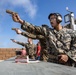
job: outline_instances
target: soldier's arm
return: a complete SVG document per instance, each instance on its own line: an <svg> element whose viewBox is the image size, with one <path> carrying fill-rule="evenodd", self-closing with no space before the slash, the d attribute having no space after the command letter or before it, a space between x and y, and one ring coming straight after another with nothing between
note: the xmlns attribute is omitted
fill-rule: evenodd
<svg viewBox="0 0 76 75"><path fill-rule="evenodd" d="M36 35L26 32L22 32L21 35L22 35L29 38L36 39L37 39L36 36Z"/></svg>
<svg viewBox="0 0 76 75"><path fill-rule="evenodd" d="M6 11L6 12L11 14L12 16L13 21L17 22L21 24L21 28L26 31L37 35L38 34L43 35L44 31L43 31L42 27L38 27L33 25L32 24L25 21L21 19L19 15L14 13L15 12L10 11Z"/></svg>
<svg viewBox="0 0 76 75"><path fill-rule="evenodd" d="M21 29L22 29L30 33L38 35L39 33L39 35L43 35L44 32L43 31L42 27L38 26L34 26L34 25L28 22L24 21L25 22L21 25Z"/></svg>
<svg viewBox="0 0 76 75"><path fill-rule="evenodd" d="M29 38L36 39L43 39L46 38L42 35L35 35L31 33L26 32L22 32L21 35L22 35Z"/></svg>
<svg viewBox="0 0 76 75"><path fill-rule="evenodd" d="M25 43L17 41L15 43L19 44L20 45L25 46Z"/></svg>
<svg viewBox="0 0 76 75"><path fill-rule="evenodd" d="M20 28L12 28L12 30L15 30L17 34L20 34L26 37L34 39L43 39L45 37L42 35L35 35L31 33L27 32L23 32L18 29Z"/></svg>
<svg viewBox="0 0 76 75"><path fill-rule="evenodd" d="M23 46L25 45L25 43L17 41L13 39L9 39L13 42L19 44Z"/></svg>

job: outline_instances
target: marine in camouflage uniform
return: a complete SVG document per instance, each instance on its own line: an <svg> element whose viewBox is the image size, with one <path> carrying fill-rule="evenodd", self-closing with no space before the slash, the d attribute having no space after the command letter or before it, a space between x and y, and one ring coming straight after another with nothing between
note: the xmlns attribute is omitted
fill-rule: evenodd
<svg viewBox="0 0 76 75"><path fill-rule="evenodd" d="M76 61L75 59L73 59L73 58L76 58L74 56L76 55L75 53L76 53L75 51L76 51L76 41L75 41L75 38L76 38L76 31L74 31L72 29L66 29L66 28L64 28L58 32L59 31L53 30L49 28L49 32L48 33L52 32L54 35L55 37L57 37L57 38L53 38L54 40L52 41L57 42L55 43L56 44L57 49L62 52L69 53L70 50L71 54L69 56L71 56L72 59L75 61ZM27 22L24 22L24 24L23 25L21 25L21 28L26 31L38 35L39 34L45 36L46 33L47 33L48 29L46 28L46 30L45 29L43 29L43 27L38 27L31 24ZM55 50L54 49L50 47L52 52L53 51L55 54L56 52L54 52ZM72 52L73 52L73 58L72 58ZM49 35L47 34L49 37L50 38L50 34ZM45 37L46 39L49 40L47 39L48 37L47 38ZM58 39L55 41L55 39ZM49 42L51 43L50 41ZM34 31L32 32L32 31ZM73 40L73 42L72 41ZM50 39L49 39L50 40ZM72 42L72 43L71 42ZM75 43L74 43L75 42ZM51 46L51 45L50 45ZM75 54L75 55L74 55Z"/></svg>
<svg viewBox="0 0 76 75"><path fill-rule="evenodd" d="M50 48L52 48L52 46L53 43L49 45L48 40L46 38L48 35L47 36L45 32L46 37L42 35L36 35L35 33L35 35L31 33L25 32L20 33L24 36L34 39L38 39L40 41L41 47L41 60L51 62L57 62L57 56L52 54L52 52L50 55L49 51L50 53ZM46 30L46 27L48 30L48 26L46 25L42 25L44 30ZM56 39L53 39L54 37L52 33L51 34L51 41L54 40ZM49 47L50 45L51 47Z"/></svg>
<svg viewBox="0 0 76 75"><path fill-rule="evenodd" d="M47 41L45 37L41 35L35 35L31 33L25 32L23 32L20 34L26 37L34 39L38 39L40 41L41 47L41 51L40 56L41 58L40 59L44 61L48 61L49 56L48 47ZM15 28L15 30L16 30L16 29Z"/></svg>
<svg viewBox="0 0 76 75"><path fill-rule="evenodd" d="M49 18L51 25L54 27L52 28L56 27L57 29L58 30L54 29L53 28L53 30L49 28L49 32L46 26L46 28L43 28L43 26L39 27L41 26L35 26L30 23L24 21L23 23L23 20L20 19L17 14L13 14L13 16L12 17L15 22L18 22L22 24L21 27L22 29L30 33L37 35L43 35L47 40L49 44L49 48L51 44L54 46L57 46L53 48L53 46L52 48L50 51L52 50L52 52L54 48L54 51L58 51L57 50L59 51L59 49L69 56L69 57L75 61L76 60L75 55L76 56L75 52L76 50L76 44L75 46L76 43L74 43L76 36L76 31L66 29L66 31L63 31L65 30L61 27L60 23L62 20L62 18L60 14L56 13L53 13L49 15ZM56 38L57 35L57 40L53 41L55 40L51 41L52 37L51 39L50 35L51 37L50 32L52 32ZM56 42L54 44L51 42ZM57 28L59 26L60 29ZM55 39L54 37L53 39ZM73 39L73 43L72 41ZM72 46L71 44L72 42ZM69 53L70 51L70 55ZM72 56L73 54L73 58ZM73 59L74 57L75 59ZM59 44L61 45L58 45Z"/></svg>
<svg viewBox="0 0 76 75"><path fill-rule="evenodd" d="M49 50L48 52L49 48L48 43L46 38L42 35L35 35L31 33L26 32L22 32L18 29L20 28L12 28L12 30L15 30L17 34L20 34L26 37L34 39L38 39L40 41L41 47L41 52L40 56L41 58L40 59L44 61L48 61L49 57ZM44 27L46 26L44 25L43 25ZM20 32L21 33L18 32L19 30ZM52 56L54 57L53 54Z"/></svg>
<svg viewBox="0 0 76 75"><path fill-rule="evenodd" d="M31 43L33 44L27 43L25 43L17 41L14 43L16 43L25 47L26 49L27 55L29 55L29 58L34 59L35 59L35 54L36 48L35 44ZM28 37L28 39L29 39L29 38Z"/></svg>
<svg viewBox="0 0 76 75"><path fill-rule="evenodd" d="M57 55L56 53L58 53L58 54L67 54L68 56L69 57L68 62L66 63L66 65L76 66L76 31L74 31L70 29L64 28L61 30L59 32L55 30L53 31L53 33L57 38L54 37L55 40L54 41L51 41L51 37L49 36L49 39L51 42L49 42L51 44L51 42L53 43L54 48L50 48L53 49L52 51L53 51L52 53L54 54ZM54 49L55 48L55 49ZM55 51L54 50L55 50ZM56 51L57 50L57 51Z"/></svg>

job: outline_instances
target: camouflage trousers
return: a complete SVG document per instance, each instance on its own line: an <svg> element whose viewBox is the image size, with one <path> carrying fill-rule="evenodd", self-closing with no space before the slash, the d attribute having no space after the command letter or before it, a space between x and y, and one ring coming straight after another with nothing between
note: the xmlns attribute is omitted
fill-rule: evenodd
<svg viewBox="0 0 76 75"><path fill-rule="evenodd" d="M41 56L40 57L41 62L42 61L48 62L52 62L55 63L53 62L57 63L58 62L57 58L58 57L52 54L47 53L49 52L42 52Z"/></svg>

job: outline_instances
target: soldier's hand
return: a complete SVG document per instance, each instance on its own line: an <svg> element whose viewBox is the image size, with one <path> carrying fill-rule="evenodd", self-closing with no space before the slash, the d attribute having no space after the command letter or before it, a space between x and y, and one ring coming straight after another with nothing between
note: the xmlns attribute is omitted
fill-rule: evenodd
<svg viewBox="0 0 76 75"><path fill-rule="evenodd" d="M13 13L12 16L13 21L23 24L23 20L21 20L18 14Z"/></svg>
<svg viewBox="0 0 76 75"><path fill-rule="evenodd" d="M23 32L21 30L17 28L16 30L15 30L17 34L21 34Z"/></svg>
<svg viewBox="0 0 76 75"><path fill-rule="evenodd" d="M68 56L64 54L60 54L62 55L58 55L59 59L59 62L62 63L66 63L68 60Z"/></svg>

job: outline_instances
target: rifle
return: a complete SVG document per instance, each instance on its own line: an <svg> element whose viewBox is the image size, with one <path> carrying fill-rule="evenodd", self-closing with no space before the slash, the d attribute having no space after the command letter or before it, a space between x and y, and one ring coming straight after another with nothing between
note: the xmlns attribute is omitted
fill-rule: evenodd
<svg viewBox="0 0 76 75"><path fill-rule="evenodd" d="M10 10L6 10L6 13L13 15L11 14L17 14L17 13Z"/></svg>

